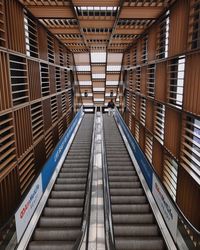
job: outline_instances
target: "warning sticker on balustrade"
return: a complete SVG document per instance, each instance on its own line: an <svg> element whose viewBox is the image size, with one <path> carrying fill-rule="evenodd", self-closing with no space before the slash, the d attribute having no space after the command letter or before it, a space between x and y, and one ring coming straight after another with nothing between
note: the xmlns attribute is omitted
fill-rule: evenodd
<svg viewBox="0 0 200 250"><path fill-rule="evenodd" d="M177 213L173 207L172 203L170 201L166 195L158 180L155 175L153 175L153 179L152 192L154 197L166 223L174 239L176 239L177 227L178 216Z"/></svg>
<svg viewBox="0 0 200 250"><path fill-rule="evenodd" d="M21 205L15 215L16 229L17 234L17 238L18 242L19 242L35 210L38 204L43 193L42 186L42 179L40 174L39 177L37 179L29 192Z"/></svg>

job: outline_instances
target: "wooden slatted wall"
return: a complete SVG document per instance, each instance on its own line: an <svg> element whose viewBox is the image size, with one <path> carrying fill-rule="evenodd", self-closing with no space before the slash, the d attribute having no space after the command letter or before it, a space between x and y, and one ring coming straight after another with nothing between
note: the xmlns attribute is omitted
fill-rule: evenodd
<svg viewBox="0 0 200 250"><path fill-rule="evenodd" d="M121 108L125 102L124 118L128 126L132 128L132 132L142 148L166 187L170 194L191 222L200 230L200 216L198 211L200 199L199 193L200 187L200 176L199 172L200 160L199 154L200 150L200 85L199 81L200 77L200 24L199 20L200 14L200 0L177 0L169 10L146 31L147 45L147 55L145 55L144 36L138 39L136 43L124 54L123 60L124 74L126 80L125 101L121 98ZM133 55L137 60L135 65L132 59ZM144 123L145 110L146 108L146 119ZM137 69L141 68L141 76ZM136 47L136 56L133 52ZM120 89L122 95L124 90ZM131 77L134 73L136 77ZM128 106L132 102L132 107ZM147 61L143 59L146 57Z"/></svg>
<svg viewBox="0 0 200 250"><path fill-rule="evenodd" d="M73 103L72 96L72 91L73 83L70 75L73 65L73 59L72 55L62 43L42 26L28 11L23 9L22 5L17 0L0 0L0 226L9 219L10 215L14 212L21 199L28 191L31 184L34 180L73 118L72 107Z"/></svg>

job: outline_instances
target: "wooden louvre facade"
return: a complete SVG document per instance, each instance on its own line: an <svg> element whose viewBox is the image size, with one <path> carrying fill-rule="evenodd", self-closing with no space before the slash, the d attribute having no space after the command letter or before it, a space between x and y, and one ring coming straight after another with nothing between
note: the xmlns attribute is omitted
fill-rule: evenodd
<svg viewBox="0 0 200 250"><path fill-rule="evenodd" d="M36 177L70 123L73 116L73 97L74 81L72 72L74 63L72 53L51 33L16 0L1 0L0 3L0 227L6 222L15 210L25 194L29 189L31 184ZM76 95L76 102L78 103L77 99L79 95Z"/></svg>
<svg viewBox="0 0 200 250"><path fill-rule="evenodd" d="M124 111L124 119L144 152L163 182L172 197L189 220L200 230L200 215L197 211L199 206L200 196L200 105L200 69L199 65L200 61L200 0L177 0L137 41L124 53L123 62L123 71L121 74L121 79L125 88L125 99L121 98L122 114ZM121 94L124 89L120 88Z"/></svg>
<svg viewBox="0 0 200 250"><path fill-rule="evenodd" d="M167 190L182 212L195 227L200 231L200 215L199 211L200 193L200 38L200 0L50 0L0 0L0 228L9 220L36 178L70 123L74 114L82 104L89 107L94 106L107 106L110 99L114 99L127 125L149 161L162 181ZM1 248L2 233L0 229L0 246Z"/></svg>

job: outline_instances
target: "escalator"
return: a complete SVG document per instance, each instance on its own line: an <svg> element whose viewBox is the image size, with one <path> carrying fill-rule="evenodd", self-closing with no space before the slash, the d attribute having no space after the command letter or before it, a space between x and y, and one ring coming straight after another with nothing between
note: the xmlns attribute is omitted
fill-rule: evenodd
<svg viewBox="0 0 200 250"><path fill-rule="evenodd" d="M80 238L82 226L84 209L86 194L86 190L90 160L92 138L94 115L92 114L85 114L72 144L59 173L37 225L27 249L32 250L64 250L72 249L79 238Z"/></svg>
<svg viewBox="0 0 200 250"><path fill-rule="evenodd" d="M132 249L144 249L159 250L166 249L166 246L161 234L160 230L157 224L152 211L134 167L119 130L113 117L109 117L108 115L104 115L104 135L107 166L110 198L112 219L112 227L115 249L127 250Z"/></svg>

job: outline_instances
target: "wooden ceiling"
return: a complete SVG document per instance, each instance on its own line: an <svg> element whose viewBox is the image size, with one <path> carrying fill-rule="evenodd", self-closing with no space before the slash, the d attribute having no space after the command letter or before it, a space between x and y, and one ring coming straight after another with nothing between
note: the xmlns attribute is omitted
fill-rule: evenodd
<svg viewBox="0 0 200 250"><path fill-rule="evenodd" d="M171 0L95 0L91 1L87 0L20 0L20 2L26 6L32 14L36 17L54 34L73 52L87 52L93 50L99 51L106 50L109 52L122 52L128 48L138 37L141 34L152 24L173 1Z"/></svg>
<svg viewBox="0 0 200 250"><path fill-rule="evenodd" d="M38 18L43 25L58 38L61 42L65 44L68 49L74 53L75 62L77 71L77 76L82 96L83 104L92 105L106 105L109 99L114 98L116 102L119 98L118 93L120 76L123 52L133 44L157 18L161 16L164 11L176 0L84 0L19 0L34 16ZM92 60L96 52L99 52L96 55L98 61ZM97 57L101 57L99 62Z"/></svg>

